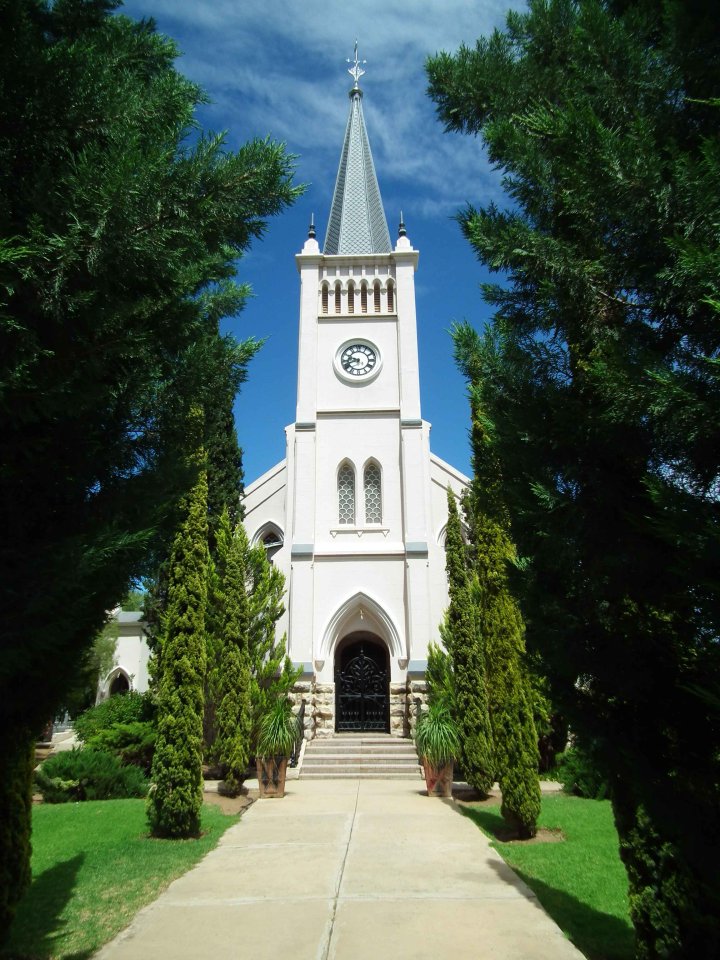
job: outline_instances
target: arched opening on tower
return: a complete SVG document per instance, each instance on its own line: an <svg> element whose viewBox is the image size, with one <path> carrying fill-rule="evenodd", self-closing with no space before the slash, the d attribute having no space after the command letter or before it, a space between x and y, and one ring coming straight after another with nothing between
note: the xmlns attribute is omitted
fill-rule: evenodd
<svg viewBox="0 0 720 960"><path fill-rule="evenodd" d="M390 732L390 669L388 648L379 636L368 631L355 631L342 638L335 649L335 662L336 732Z"/></svg>
<svg viewBox="0 0 720 960"><path fill-rule="evenodd" d="M109 696L122 695L128 693L130 690L130 681L125 671L118 669L117 673L110 682L108 693Z"/></svg>

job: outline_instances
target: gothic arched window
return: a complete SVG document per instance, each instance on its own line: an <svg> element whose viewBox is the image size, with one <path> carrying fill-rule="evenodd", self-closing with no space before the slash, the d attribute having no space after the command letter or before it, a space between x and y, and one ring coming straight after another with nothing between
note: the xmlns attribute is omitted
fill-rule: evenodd
<svg viewBox="0 0 720 960"><path fill-rule="evenodd" d="M348 294L347 292L348 299L347 312L350 314L354 314L355 310L355 287L352 282L348 284Z"/></svg>
<svg viewBox="0 0 720 960"><path fill-rule="evenodd" d="M267 532L262 538L262 542L265 549L266 555L270 563L273 563L273 556L283 547L283 539L281 534L280 534L273 529Z"/></svg>
<svg viewBox="0 0 720 960"><path fill-rule="evenodd" d="M335 301L334 305L335 313L337 314L341 313L341 285L338 281L335 286Z"/></svg>
<svg viewBox="0 0 720 960"><path fill-rule="evenodd" d="M382 517L381 471L379 466L376 462L371 462L365 467L364 475L365 523L382 523Z"/></svg>
<svg viewBox="0 0 720 960"><path fill-rule="evenodd" d="M339 524L355 525L355 476L354 469L348 462L342 464L338 473L338 514Z"/></svg>
<svg viewBox="0 0 720 960"><path fill-rule="evenodd" d="M378 314L381 310L381 294L379 281L374 284L374 311Z"/></svg>
<svg viewBox="0 0 720 960"><path fill-rule="evenodd" d="M368 310L367 283L363 282L361 286L361 312L366 314Z"/></svg>
<svg viewBox="0 0 720 960"><path fill-rule="evenodd" d="M329 288L327 283L322 284L321 297L321 308L323 314L327 314L329 307Z"/></svg>
<svg viewBox="0 0 720 960"><path fill-rule="evenodd" d="M394 304L394 287L392 283L388 283L387 290L387 308L388 312L394 312L395 309Z"/></svg>

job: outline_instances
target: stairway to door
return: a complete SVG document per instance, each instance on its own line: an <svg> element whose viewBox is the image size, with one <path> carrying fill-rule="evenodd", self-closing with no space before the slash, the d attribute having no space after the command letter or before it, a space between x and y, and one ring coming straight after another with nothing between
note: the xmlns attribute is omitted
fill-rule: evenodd
<svg viewBox="0 0 720 960"><path fill-rule="evenodd" d="M299 774L300 779L416 779L422 776L413 740L395 737L388 734L360 733L340 733L330 737L316 738L307 744L302 765Z"/></svg>

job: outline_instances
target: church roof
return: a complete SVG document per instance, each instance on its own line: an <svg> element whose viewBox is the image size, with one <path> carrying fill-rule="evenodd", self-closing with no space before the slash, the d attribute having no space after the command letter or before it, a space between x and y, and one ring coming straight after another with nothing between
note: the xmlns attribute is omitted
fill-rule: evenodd
<svg viewBox="0 0 720 960"><path fill-rule="evenodd" d="M327 255L360 255L390 252L392 248L362 111L362 92L357 85L357 76L355 86L350 92L351 104L338 171L323 252Z"/></svg>

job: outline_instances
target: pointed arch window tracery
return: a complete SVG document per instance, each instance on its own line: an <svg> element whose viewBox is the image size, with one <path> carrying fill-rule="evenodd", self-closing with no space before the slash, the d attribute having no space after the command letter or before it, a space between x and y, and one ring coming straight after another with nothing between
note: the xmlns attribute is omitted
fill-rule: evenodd
<svg viewBox="0 0 720 960"><path fill-rule="evenodd" d="M381 479L381 471L379 465L374 461L370 461L365 468L363 480L365 509L365 523L382 523L382 502Z"/></svg>
<svg viewBox="0 0 720 960"><path fill-rule="evenodd" d="M355 525L355 473L351 464L345 461L341 466L338 472L338 520L340 524Z"/></svg>

